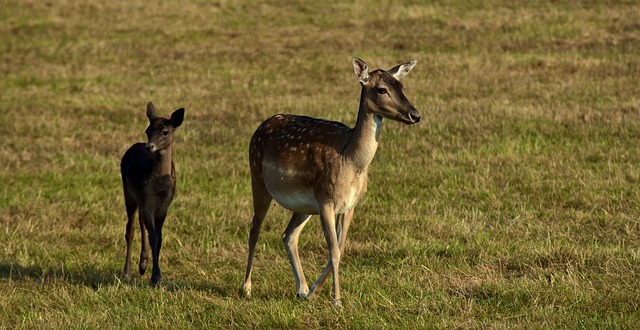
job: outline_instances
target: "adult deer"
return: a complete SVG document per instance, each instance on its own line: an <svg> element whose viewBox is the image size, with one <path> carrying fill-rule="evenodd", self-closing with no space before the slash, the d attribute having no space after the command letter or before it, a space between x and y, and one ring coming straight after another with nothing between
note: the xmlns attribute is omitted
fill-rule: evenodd
<svg viewBox="0 0 640 330"><path fill-rule="evenodd" d="M246 273L242 288L246 295L250 295L253 258L262 223L273 199L294 213L282 237L292 266L297 288L297 295L301 298L315 298L327 279L329 272L333 270L334 304L340 306L339 264L345 245L347 233L353 216L353 208L366 191L368 168L376 152L382 119L386 118L410 125L420 121L420 115L403 93L403 86L399 81L415 66L416 60L401 64L387 71L381 70L369 72L367 64L361 59L353 58L352 62L355 74L362 87L358 115L355 127L351 129L341 123L301 116L278 114L268 119L259 126L250 141L249 151L254 213L249 239L249 249ZM302 268L298 252L298 239L300 233L312 214L319 214L330 255L329 262L315 283L309 289Z"/></svg>
<svg viewBox="0 0 640 330"><path fill-rule="evenodd" d="M183 120L185 110L181 108L173 112L170 119L162 118L157 115L153 104L149 101L146 114L150 122L145 132L148 138L148 143L135 143L126 151L121 161L121 171L128 222L126 226L126 233L127 251L124 272L125 276L130 276L130 267L132 244L135 226L134 219L136 210L139 210L139 222L141 231L142 245L139 266L140 276L145 273L149 256L148 249L145 239L145 230L149 232L149 243L151 247L153 262L151 281L152 286L156 286L161 277L159 265L159 255L162 243L162 228L170 204L174 196L176 183L174 164L172 160L172 143L175 129L180 126Z"/></svg>

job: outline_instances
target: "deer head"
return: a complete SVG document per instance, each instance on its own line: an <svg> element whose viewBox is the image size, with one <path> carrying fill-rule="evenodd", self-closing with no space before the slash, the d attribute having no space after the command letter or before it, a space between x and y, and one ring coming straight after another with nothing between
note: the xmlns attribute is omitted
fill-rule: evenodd
<svg viewBox="0 0 640 330"><path fill-rule="evenodd" d="M148 141L145 147L149 152L163 154L166 149L172 145L173 139L173 134L176 128L181 125L184 117L185 108L181 108L173 112L169 120L158 116L152 102L147 103L147 116L150 122L150 123L145 132L148 138Z"/></svg>
<svg viewBox="0 0 640 330"><path fill-rule="evenodd" d="M369 111L375 115L404 123L408 125L418 123L421 118L418 112L406 97L403 92L403 87L400 80L406 76L418 61L414 60L403 64L398 65L387 71L381 70L377 70L370 73L368 70L368 65L362 60L354 57L352 62L355 75L363 88L362 95L362 99Z"/></svg>

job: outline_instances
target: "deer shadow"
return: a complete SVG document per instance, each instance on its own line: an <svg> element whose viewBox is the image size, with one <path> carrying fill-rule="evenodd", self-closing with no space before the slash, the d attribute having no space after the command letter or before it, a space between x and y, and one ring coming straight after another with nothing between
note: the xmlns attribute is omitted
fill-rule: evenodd
<svg viewBox="0 0 640 330"><path fill-rule="evenodd" d="M32 265L26 266L13 262L2 261L0 264L0 279L17 280L29 280L38 281L45 284L63 281L71 284L87 286L95 289L106 286L112 285L119 282L113 273L98 268L94 266L83 268L82 270L70 269L68 270L61 267L44 267L37 265Z"/></svg>
<svg viewBox="0 0 640 330"><path fill-rule="evenodd" d="M0 261L0 279L17 281L22 280L30 280L39 282L43 284L65 282L73 285L77 285L89 287L95 290L103 287L122 285L146 287L153 289L149 282L148 276L133 276L129 278L125 277L120 270L116 271L109 269L92 266L88 266L84 267L80 270L76 269L64 269L61 267L44 267L37 265L33 265L25 266L15 262ZM224 287L205 281L190 282L176 278L163 278L158 287L164 288L170 292L175 292L185 290L192 290L210 293L220 297L230 297L236 295L235 288Z"/></svg>

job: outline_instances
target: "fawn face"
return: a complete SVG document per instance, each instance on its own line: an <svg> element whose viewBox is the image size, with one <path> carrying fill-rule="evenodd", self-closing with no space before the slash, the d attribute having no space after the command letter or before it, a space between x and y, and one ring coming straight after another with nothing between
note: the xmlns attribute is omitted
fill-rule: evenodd
<svg viewBox="0 0 640 330"><path fill-rule="evenodd" d="M180 126L184 117L184 109L181 108L173 112L170 119L158 117L152 104L150 102L147 108L147 116L150 121L150 123L145 132L148 138L148 141L145 147L151 153L156 153L163 154L166 149L173 143L173 134L176 128Z"/></svg>

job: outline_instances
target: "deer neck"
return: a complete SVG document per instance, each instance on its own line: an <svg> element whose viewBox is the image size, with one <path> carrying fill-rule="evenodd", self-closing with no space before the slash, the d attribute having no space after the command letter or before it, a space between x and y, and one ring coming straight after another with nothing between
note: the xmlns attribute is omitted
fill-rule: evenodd
<svg viewBox="0 0 640 330"><path fill-rule="evenodd" d="M157 177L161 177L167 175L171 175L172 171L171 172L172 166L172 145L170 145L167 148L160 150L155 153L155 157L154 176Z"/></svg>
<svg viewBox="0 0 640 330"><path fill-rule="evenodd" d="M365 96L364 86L362 89L357 121L350 137L345 147L345 153L344 157L353 163L357 170L362 171L366 170L369 165L372 161L376 152L378 143L378 138L382 122L382 117L374 114L369 109Z"/></svg>

